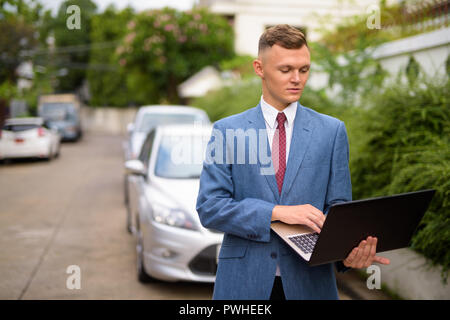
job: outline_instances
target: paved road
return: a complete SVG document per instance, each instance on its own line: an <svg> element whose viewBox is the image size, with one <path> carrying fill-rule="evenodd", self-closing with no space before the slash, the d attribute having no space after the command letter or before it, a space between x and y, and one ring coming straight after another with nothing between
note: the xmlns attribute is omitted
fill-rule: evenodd
<svg viewBox="0 0 450 320"><path fill-rule="evenodd" d="M213 284L173 283L140 284L136 279L135 264L135 241L125 230L125 210L122 191L122 163L121 136L85 135L81 142L63 144L60 158L52 161L16 161L0 165L0 299L211 299ZM78 265L81 271L81 289L68 290L65 283L70 275L65 272L70 265ZM341 292L341 299L350 299L347 295Z"/></svg>
<svg viewBox="0 0 450 320"><path fill-rule="evenodd" d="M21 161L0 165L0 299L211 299L213 286L209 284L177 283L140 284L136 279L135 264L135 241L125 230L125 212L122 193L122 161L121 138L116 136L96 135L87 135L80 143L63 143L60 158L50 162L38 161ZM66 271L69 265L79 265L81 272L81 290L69 290L66 286L68 275Z"/></svg>

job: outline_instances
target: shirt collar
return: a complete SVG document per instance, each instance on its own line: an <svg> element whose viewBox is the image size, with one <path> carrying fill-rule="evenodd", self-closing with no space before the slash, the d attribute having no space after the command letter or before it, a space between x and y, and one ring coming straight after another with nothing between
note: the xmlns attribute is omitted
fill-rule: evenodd
<svg viewBox="0 0 450 320"><path fill-rule="evenodd" d="M276 118L279 112L279 110L269 104L264 100L262 96L261 95L261 99L260 103L263 115L266 122L270 128L271 129L277 128L276 127ZM293 124L295 117L297 109L297 102L295 101L285 108L283 111L285 114L287 119L286 123L288 128L289 127Z"/></svg>

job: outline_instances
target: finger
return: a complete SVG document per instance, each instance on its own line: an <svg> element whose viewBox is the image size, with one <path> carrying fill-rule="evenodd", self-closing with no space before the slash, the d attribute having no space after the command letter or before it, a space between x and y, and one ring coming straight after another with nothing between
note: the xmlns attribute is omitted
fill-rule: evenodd
<svg viewBox="0 0 450 320"><path fill-rule="evenodd" d="M373 260L373 262L375 262L386 265L390 264L390 260L388 258L377 256L375 256Z"/></svg>
<svg viewBox="0 0 450 320"><path fill-rule="evenodd" d="M353 262L354 267L357 268L361 268L362 266L362 262L361 264L363 252L366 245L366 241L364 239L360 244L357 249L358 249L356 253L355 259Z"/></svg>
<svg viewBox="0 0 450 320"><path fill-rule="evenodd" d="M364 247L362 250L361 258L360 260L360 264L357 266L360 268L364 268L369 258L370 251L371 245L371 239L369 236L366 240Z"/></svg>
<svg viewBox="0 0 450 320"><path fill-rule="evenodd" d="M323 218L324 220L325 216L322 211L321 211L315 207L311 205L309 205L308 210L316 216L321 219Z"/></svg>
<svg viewBox="0 0 450 320"><path fill-rule="evenodd" d="M315 223L319 228L322 228L323 226L323 221L324 223L323 219L322 219L316 215L312 213L309 213L307 217L308 217L308 219Z"/></svg>
<svg viewBox="0 0 450 320"><path fill-rule="evenodd" d="M369 237L364 241L366 242L364 247L363 256L365 259L368 255L369 256L371 245L371 237Z"/></svg>
<svg viewBox="0 0 450 320"><path fill-rule="evenodd" d="M312 210L310 212L314 215L319 219L321 220L322 223L322 225L325 220L325 215L319 210L315 208L312 208Z"/></svg>
<svg viewBox="0 0 450 320"><path fill-rule="evenodd" d="M314 207L313 206L313 211L316 216L321 220L322 224L326 221L325 220L326 217L323 212Z"/></svg>
<svg viewBox="0 0 450 320"><path fill-rule="evenodd" d="M358 250L358 249L356 246L350 253L344 261L344 265L348 266L352 266L353 262L355 259L356 254Z"/></svg>
<svg viewBox="0 0 450 320"><path fill-rule="evenodd" d="M372 242L372 246L370 254L371 262L370 262L371 264L376 254L377 242L377 238L375 237L371 238L373 239ZM370 264L369 265L370 267Z"/></svg>
<svg viewBox="0 0 450 320"><path fill-rule="evenodd" d="M314 231L318 233L320 233L321 229L315 224L317 223L313 223L315 222L309 219L306 219L305 224L307 226L310 228Z"/></svg>
<svg viewBox="0 0 450 320"><path fill-rule="evenodd" d="M368 244L365 249L364 255L365 259L363 267L367 268L368 267L372 264L373 258L375 256L376 244L375 238L369 236L367 239L367 242Z"/></svg>

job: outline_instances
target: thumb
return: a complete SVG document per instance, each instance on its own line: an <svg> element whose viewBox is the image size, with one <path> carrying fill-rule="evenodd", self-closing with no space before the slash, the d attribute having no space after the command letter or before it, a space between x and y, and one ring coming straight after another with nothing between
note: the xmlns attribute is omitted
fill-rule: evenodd
<svg viewBox="0 0 450 320"><path fill-rule="evenodd" d="M377 256L375 256L373 260L373 262L377 262L381 264L388 265L390 264L390 260L388 258Z"/></svg>

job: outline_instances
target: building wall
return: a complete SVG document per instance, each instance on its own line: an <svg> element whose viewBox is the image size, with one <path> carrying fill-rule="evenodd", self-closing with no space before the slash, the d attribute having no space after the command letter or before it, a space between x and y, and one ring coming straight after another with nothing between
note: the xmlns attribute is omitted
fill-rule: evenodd
<svg viewBox="0 0 450 320"><path fill-rule="evenodd" d="M373 54L374 58L380 62L381 66L391 74L395 75L400 71L404 71L412 55L426 74L430 76L443 76L446 72L446 68L445 64L450 52L450 28L443 28L434 31L386 43L378 47Z"/></svg>
<svg viewBox="0 0 450 320"><path fill-rule="evenodd" d="M139 108L130 108L124 109L109 107L101 107L97 108L84 106L81 110L81 118L83 130L87 132L92 132L119 135L125 135L127 131L126 130L127 124L133 121L138 109Z"/></svg>
<svg viewBox="0 0 450 320"><path fill-rule="evenodd" d="M235 48L237 53L242 54L257 55L258 40L260 36L268 26L285 23L299 27L306 28L307 38L311 41L319 40L320 32L323 28L332 29L343 17L365 13L369 9L370 5L377 4L378 0L322 0L318 1L302 0L208 0L205 1L200 1L200 5L207 7L213 12L227 16L234 16L235 38Z"/></svg>
<svg viewBox="0 0 450 320"><path fill-rule="evenodd" d="M393 79L399 72L405 72L411 56L415 59L420 66L422 72L431 77L443 77L446 73L446 61L450 54L450 28L443 28L434 31L398 40L385 43L378 47L373 53L374 59L380 62L381 67L388 72ZM320 89L326 87L328 83L328 74L314 71L314 63L312 69L308 83L309 86L315 89ZM329 91L330 94L338 94L339 90ZM406 82L406 77L402 80Z"/></svg>

